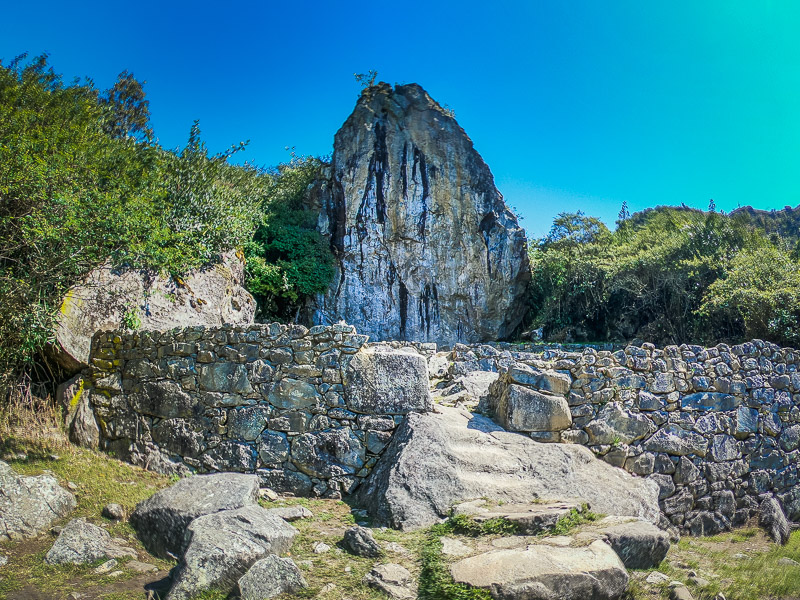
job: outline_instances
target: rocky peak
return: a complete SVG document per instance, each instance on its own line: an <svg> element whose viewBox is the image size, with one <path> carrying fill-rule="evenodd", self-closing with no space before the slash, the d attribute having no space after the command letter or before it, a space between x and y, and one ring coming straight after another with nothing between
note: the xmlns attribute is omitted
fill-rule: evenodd
<svg viewBox="0 0 800 600"><path fill-rule="evenodd" d="M374 339L401 339L447 343L500 339L513 333L524 313L524 295L529 279L525 235L494 184L492 173L458 123L416 83L394 87L382 82L363 91L354 110L335 137L333 156L328 179L320 187L320 230L328 235L339 264L338 274L327 293L317 298L313 320L321 325L343 319Z"/></svg>

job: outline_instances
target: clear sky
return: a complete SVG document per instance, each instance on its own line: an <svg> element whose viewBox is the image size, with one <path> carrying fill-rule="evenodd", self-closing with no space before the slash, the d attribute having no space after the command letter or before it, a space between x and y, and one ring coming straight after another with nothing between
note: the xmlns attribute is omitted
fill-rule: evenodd
<svg viewBox="0 0 800 600"><path fill-rule="evenodd" d="M268 166L288 159L287 145L303 155L329 155L334 134L352 110L360 89L352 74L375 68L387 83L418 83L451 109L495 174L496 182L532 237L544 235L558 212L582 210L612 225L624 200L633 211L660 204L681 204L705 209L712 197L718 209L729 211L743 204L766 209L800 205L800 3L795 0L550 1L366 2L241 2L173 1L101 2L40 0L36 2L5 2L0 13L0 57L6 62L19 53L50 53L52 66L67 78L89 76L106 89L124 68L146 81L154 128L163 146L184 145L193 119L199 119L204 138L213 151L250 139L246 159Z"/></svg>

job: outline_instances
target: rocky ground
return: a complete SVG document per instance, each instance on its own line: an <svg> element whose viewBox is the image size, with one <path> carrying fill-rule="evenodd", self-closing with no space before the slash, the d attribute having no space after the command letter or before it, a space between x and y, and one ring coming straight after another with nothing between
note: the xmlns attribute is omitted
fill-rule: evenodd
<svg viewBox="0 0 800 600"><path fill-rule="evenodd" d="M606 517L577 502L535 503L471 501L458 503L452 517L443 523L399 530L377 526L363 509L340 500L283 497L259 489L251 475L222 475L207 487L203 475L182 479L154 474L103 454L71 446L56 429L43 436L40 423L35 441L24 428L4 434L0 447L0 566L0 597L12 600L183 599L263 598L283 589L282 598L350 599L413 598L435 599L540 598L555 590L559 598L787 599L800 597L800 532L794 532L786 545L776 545L754 522L732 532L706 538L685 538L670 544L669 536L636 517ZM417 477L407 500L426 496L424 478ZM432 422L460 418L457 409L440 408ZM477 426L470 429L470 443L486 444L487 433ZM463 468L483 464L475 456L469 461L459 454L471 446L453 450ZM551 592L544 592L530 583L534 577ZM394 494L390 476L383 494ZM426 441L417 434L407 445ZM435 452L427 462L436 468Z"/></svg>
<svg viewBox="0 0 800 600"><path fill-rule="evenodd" d="M3 454L14 471L23 475L39 475L49 470L61 486L75 496L76 506L67 516L58 517L36 536L0 543L0 595L10 600L79 598L88 599L164 598L171 584L168 578L178 561L168 555L162 559L148 552L127 519L140 501L176 482L99 454L65 445L33 447L13 438L4 440ZM356 524L371 525L364 514L342 501L292 498L270 499L262 495L257 503L266 509L289 508L300 516L288 525L297 531L283 555L295 563L307 586L281 597L366 600L390 597L375 586L385 588L399 598L482 598L487 596L454 584L450 576L470 580L481 569L462 577L469 560L480 560L487 552L528 553L534 548L548 548L550 553L563 551L566 546L586 550L604 521L583 519L562 520L560 526L546 534L510 535L494 513L514 514L513 507L489 506L489 520L468 506L458 509L473 518L459 517L445 524L410 532L381 528L369 529L375 542L346 535ZM773 544L759 528L750 527L710 538L685 538L673 545L658 567L642 570L628 569L627 598L681 597L669 585L678 580L694 598L715 598L720 592L727 598L797 598L800 594L800 563L800 534L795 532L786 547ZM54 547L77 517L108 533L106 540L121 553L110 565L108 557L94 557L87 565L49 564ZM103 515L103 508L114 502L126 518L119 522ZM196 597L224 598L226 594L208 590Z"/></svg>

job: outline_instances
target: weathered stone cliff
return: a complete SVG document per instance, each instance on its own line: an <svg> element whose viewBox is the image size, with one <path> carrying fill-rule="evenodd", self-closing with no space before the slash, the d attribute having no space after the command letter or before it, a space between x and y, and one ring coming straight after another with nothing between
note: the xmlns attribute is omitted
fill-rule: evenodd
<svg viewBox="0 0 800 600"><path fill-rule="evenodd" d="M374 339L399 339L447 343L502 339L512 333L523 317L523 296L529 280L525 234L505 204L489 169L462 128L417 84L392 87L384 83L365 89L354 111L336 135L329 179L320 185L320 229L328 235L339 264L338 273L329 291L317 298L313 320L321 325L343 319Z"/></svg>

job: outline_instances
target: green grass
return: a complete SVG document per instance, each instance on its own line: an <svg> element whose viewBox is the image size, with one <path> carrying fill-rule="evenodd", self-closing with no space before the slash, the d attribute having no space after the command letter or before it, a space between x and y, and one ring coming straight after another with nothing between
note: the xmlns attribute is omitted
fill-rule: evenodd
<svg viewBox="0 0 800 600"><path fill-rule="evenodd" d="M27 460L16 459L7 461L15 471L23 475L39 475L49 470L64 488L71 482L75 487L77 507L68 517L53 524L62 526L71 519L82 517L103 527L114 537L124 538L148 562L158 567L163 575L174 564L148 556L128 522L114 523L100 516L102 509L108 503L119 503L129 515L137 503L170 484L169 478L127 464L100 453L53 441L57 438L30 440L6 436L0 444L0 456L10 452L27 454ZM0 598L29 586L52 596L65 597L74 591L82 592L120 584L139 575L125 568L126 559L119 559L119 569L124 573L116 577L93 574L93 569L104 561L86 565L48 565L42 560L56 539L46 530L38 537L20 542L0 542L0 550L10 561L3 567L0 582ZM119 592L131 598L138 596Z"/></svg>
<svg viewBox="0 0 800 600"><path fill-rule="evenodd" d="M421 548L421 560L422 566L419 578L419 590L418 597L422 600L491 600L489 591L454 582L442 554L441 536L451 533L452 529L445 524L432 526L428 531Z"/></svg>
<svg viewBox="0 0 800 600"><path fill-rule="evenodd" d="M447 521L439 526L446 532L439 535L446 535L451 533L474 537L485 535L512 535L516 533L518 528L517 525L504 518L500 517L489 519L480 523L468 515L461 514L451 516Z"/></svg>
<svg viewBox="0 0 800 600"><path fill-rule="evenodd" d="M793 532L787 545L781 546L771 543L759 529L747 528L703 538L684 537L678 544L672 546L665 561L656 568L642 573L644 575L654 570L665 574L672 580L681 581L688 586L696 600L712 600L718 593L723 593L728 600L794 600L800 597L800 566L777 565L780 558L789 558L800 562L800 531ZM650 600L669 597L666 584L655 589L632 577L627 596L630 600ZM700 588L689 581L687 573L691 568L710 583ZM747 554L748 558L740 559L732 558L737 553Z"/></svg>
<svg viewBox="0 0 800 600"><path fill-rule="evenodd" d="M596 521L603 516L588 510L588 505L584 504L580 511L573 507L568 514L558 519L554 528L551 532L546 533L543 535L552 535L556 536L565 535L576 528L584 524Z"/></svg>

